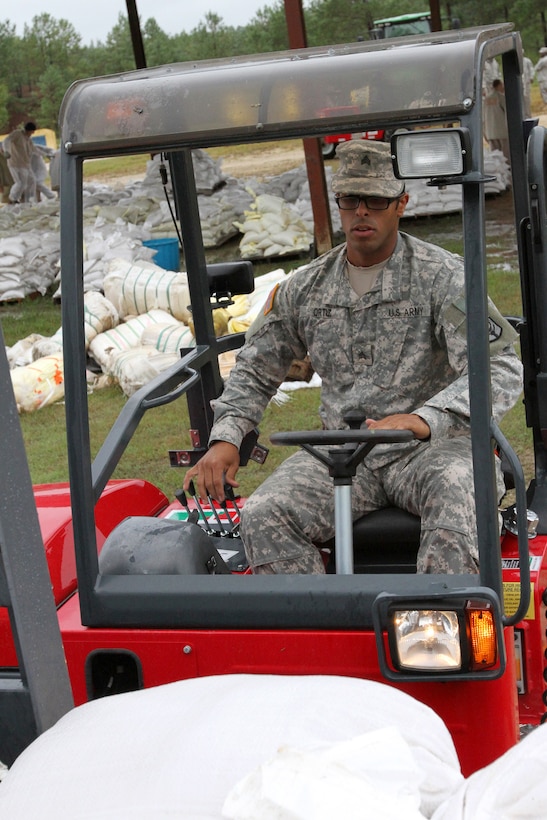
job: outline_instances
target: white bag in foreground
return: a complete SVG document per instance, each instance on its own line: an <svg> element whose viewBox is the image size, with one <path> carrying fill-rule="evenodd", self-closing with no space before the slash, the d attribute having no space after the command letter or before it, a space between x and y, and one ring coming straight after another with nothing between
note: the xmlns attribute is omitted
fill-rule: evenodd
<svg viewBox="0 0 547 820"><path fill-rule="evenodd" d="M132 693L95 700L71 711L23 752L3 779L0 790L0 817L12 820L82 820L189 819L222 817L222 808L227 795L240 780L275 755L280 747L293 747L305 751L344 742L373 731L395 726L407 744L420 777L420 809L426 818L457 789L462 780L455 749L445 724L431 709L390 686L353 678L329 676L234 675L192 679Z"/></svg>
<svg viewBox="0 0 547 820"><path fill-rule="evenodd" d="M346 820L363 820L363 807L366 806L366 816L379 820L423 820L425 816L420 811L420 785L425 774L418 769L409 747L397 729L392 727L373 731L350 740L308 751L286 747L281 748L274 758L243 779L230 793L223 807L223 816L231 820L268 820L331 820L337 816Z"/></svg>
<svg viewBox="0 0 547 820"><path fill-rule="evenodd" d="M545 773L547 769L547 723L536 728L524 739L487 767L479 770L465 780L451 797L446 800L433 816L433 820L545 820L547 816L547 789L545 783ZM482 742L479 737L476 742Z"/></svg>

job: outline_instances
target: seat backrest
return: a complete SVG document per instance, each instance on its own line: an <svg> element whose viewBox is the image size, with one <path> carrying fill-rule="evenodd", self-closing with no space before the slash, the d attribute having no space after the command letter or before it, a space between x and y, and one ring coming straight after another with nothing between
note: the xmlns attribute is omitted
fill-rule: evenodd
<svg viewBox="0 0 547 820"><path fill-rule="evenodd" d="M419 517L399 508L389 507L374 511L361 517L353 524L354 556L354 573L416 573L416 559L420 541L421 523ZM334 545L329 541L332 552L327 571L334 572Z"/></svg>

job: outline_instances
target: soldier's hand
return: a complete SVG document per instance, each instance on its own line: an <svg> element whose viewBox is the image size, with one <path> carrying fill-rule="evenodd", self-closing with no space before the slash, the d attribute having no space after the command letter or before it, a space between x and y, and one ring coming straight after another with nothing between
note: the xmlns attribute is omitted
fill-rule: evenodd
<svg viewBox="0 0 547 820"><path fill-rule="evenodd" d="M366 424L369 429L391 429L408 430L412 431L417 439L424 440L428 439L431 434L429 426L418 414L394 414L379 420L366 419Z"/></svg>
<svg viewBox="0 0 547 820"><path fill-rule="evenodd" d="M223 441L219 441L214 443L201 459L191 468L187 472L184 479L183 490L188 491L190 481L194 480L200 498L206 499L208 494L220 504L225 500L224 484L234 487L239 487L236 477L240 462L239 450L235 445Z"/></svg>

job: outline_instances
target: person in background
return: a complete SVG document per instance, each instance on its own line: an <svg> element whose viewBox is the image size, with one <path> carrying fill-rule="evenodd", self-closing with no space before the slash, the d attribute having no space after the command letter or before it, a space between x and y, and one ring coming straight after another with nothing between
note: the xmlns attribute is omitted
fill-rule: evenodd
<svg viewBox="0 0 547 820"><path fill-rule="evenodd" d="M60 197L60 152L58 148L53 153L50 160L50 165L49 169L50 173L50 178L52 190Z"/></svg>
<svg viewBox="0 0 547 820"><path fill-rule="evenodd" d="M539 51L540 58L535 67L535 71L543 102L547 105L547 47L541 47Z"/></svg>
<svg viewBox="0 0 547 820"><path fill-rule="evenodd" d="M353 518L393 504L421 516L421 541L417 561L417 572L475 573L479 569L470 428L464 264L460 257L398 230L409 198L402 180L395 178L389 144L352 140L338 147L339 168L331 181L347 241L291 274L269 296L263 310L250 329L221 395L213 402L214 420L207 453L186 473L183 485L186 490L193 479L202 498L225 499L225 484L238 487L239 447L244 436L258 424L267 405L284 379L292 361L308 355L322 382L319 415L324 430L347 429L346 413L360 411L369 430L409 429L415 438L404 444L378 445L358 468L352 487ZM318 544L334 535L334 494L327 468L303 449L289 457L249 498L241 510L241 536L252 573L323 573L325 569ZM518 335L490 301L489 306L490 361L493 417L498 421L516 403L522 388L522 367L513 347ZM505 490L497 461L499 497Z"/></svg>
<svg viewBox="0 0 547 820"><path fill-rule="evenodd" d="M508 138L506 114L506 103L503 82L499 79L494 79L491 90L486 96L484 100L484 123L485 135L491 150L500 150L504 155L509 165L510 163L509 142Z"/></svg>
<svg viewBox="0 0 547 820"><path fill-rule="evenodd" d="M36 130L36 125L32 122L27 122L23 128L12 131L4 141L4 151L6 155L9 169L14 181L10 191L9 198L10 204L17 204L21 202L28 202L35 196L35 179L31 167L31 160L33 149L32 136Z"/></svg>
<svg viewBox="0 0 547 820"><path fill-rule="evenodd" d="M54 150L34 143L31 158L31 167L35 180L35 198L38 203L41 199L42 194L49 199L55 198L55 194L45 183L48 173L48 168L44 160L44 156L50 158L54 154Z"/></svg>
<svg viewBox="0 0 547 820"><path fill-rule="evenodd" d="M523 56L523 64L522 81L523 93L524 115L525 119L530 119L532 115L531 110L531 85L535 77L535 69L532 60L526 56Z"/></svg>
<svg viewBox="0 0 547 820"><path fill-rule="evenodd" d="M501 79L501 72L498 64L495 58L490 58L485 61L482 82L482 94L484 98L491 90L493 81L496 79Z"/></svg>
<svg viewBox="0 0 547 820"><path fill-rule="evenodd" d="M4 143L0 143L0 192L1 202L6 205L9 201L9 192L14 182L14 181L9 170L6 156L4 152Z"/></svg>

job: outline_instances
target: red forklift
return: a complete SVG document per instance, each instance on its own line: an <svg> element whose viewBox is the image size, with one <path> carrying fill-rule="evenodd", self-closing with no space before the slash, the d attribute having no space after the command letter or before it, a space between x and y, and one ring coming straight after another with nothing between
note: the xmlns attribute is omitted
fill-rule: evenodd
<svg viewBox="0 0 547 820"><path fill-rule="evenodd" d="M545 129L522 119L521 40L510 24L418 36L158 67L76 82L68 89L61 110L61 266L69 484L30 487L12 392L1 390L0 411L4 426L0 504L2 571L0 578L0 759L9 765L32 739L76 703L182 679L228 673L341 675L389 683L435 709L452 733L465 776L488 764L518 742L521 728L541 724L547 710L546 634L547 528L547 347ZM370 131L389 127L395 166L401 178L426 178L431 186L461 185L463 253L465 259L471 427L480 556L480 575L418 575L414 569L420 521L398 509L380 510L353 524L348 513L352 468L379 439L369 431L356 429L275 434L273 442L329 447L337 512L334 571L321 576L256 576L248 574L236 524L244 499L230 498L224 508L166 495L144 480L112 480L115 469L146 411L184 398L188 402L192 447L166 453L174 469L188 468L205 452L212 421L211 401L223 391L217 357L243 344L242 334L215 338L212 311L253 288L252 263L206 264L191 153L192 149ZM163 154L169 165L189 285L197 346L182 350L179 362L129 398L95 458L91 457L84 334L82 168L89 159L136 154ZM506 89L516 232L524 315L516 318L525 368L524 401L535 454L535 476L528 488L517 456L492 418L488 352L487 275L481 79L486 59L500 60ZM502 451L517 499L500 527L494 468L495 450ZM242 446L242 463L264 455L256 430ZM336 86L341 106L325 117L327 88ZM382 76L381 96L369 83ZM10 376L2 363L4 386Z"/></svg>

